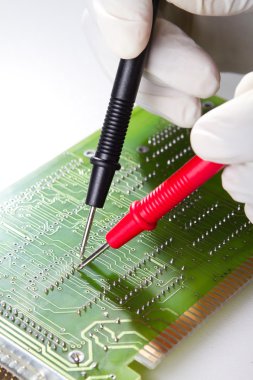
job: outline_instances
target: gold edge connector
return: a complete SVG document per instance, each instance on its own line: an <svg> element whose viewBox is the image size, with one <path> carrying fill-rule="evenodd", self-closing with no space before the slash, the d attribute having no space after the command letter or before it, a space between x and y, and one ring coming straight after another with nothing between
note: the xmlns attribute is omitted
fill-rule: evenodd
<svg viewBox="0 0 253 380"><path fill-rule="evenodd" d="M195 328L201 324L207 317L219 308L229 299L245 286L250 281L253 279L253 257L251 257L237 268L222 281L180 316L176 321L172 323L155 338L141 349L136 356L135 360L151 369L156 367L164 356L186 336Z"/></svg>

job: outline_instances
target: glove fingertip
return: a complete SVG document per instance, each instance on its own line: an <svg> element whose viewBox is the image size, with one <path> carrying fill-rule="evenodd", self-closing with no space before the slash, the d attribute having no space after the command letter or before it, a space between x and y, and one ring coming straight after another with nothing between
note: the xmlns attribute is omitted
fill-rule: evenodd
<svg viewBox="0 0 253 380"><path fill-rule="evenodd" d="M247 204L249 203L245 204L244 210L247 217L250 221L252 224L253 222L253 204Z"/></svg>
<svg viewBox="0 0 253 380"><path fill-rule="evenodd" d="M200 117L202 112L201 103L199 99L197 98L191 97L191 104L186 105L184 109L182 111L182 122L178 124L179 126L187 128L192 128L192 127Z"/></svg>
<svg viewBox="0 0 253 380"><path fill-rule="evenodd" d="M141 0L137 2L130 1L120 2L113 0L107 3L100 0L93 0L93 4L95 12L97 23L107 44L114 53L119 57L125 59L131 59L136 57L143 51L147 44L149 39L152 25L152 17L153 13L151 0Z"/></svg>
<svg viewBox="0 0 253 380"><path fill-rule="evenodd" d="M138 104L145 109L169 120L173 123L180 127L191 128L195 122L201 115L201 104L199 99L192 97L174 90L170 89L166 96L159 95L145 94L138 94L137 101Z"/></svg>
<svg viewBox="0 0 253 380"><path fill-rule="evenodd" d="M249 91L253 90L253 72L249 72L251 73L246 74L241 80L237 86L235 90L235 92L234 96L236 97L244 94Z"/></svg>
<svg viewBox="0 0 253 380"><path fill-rule="evenodd" d="M232 189L232 185L234 181L233 170L233 169L230 165L223 170L221 177L222 183L223 188L229 193L230 193Z"/></svg>
<svg viewBox="0 0 253 380"><path fill-rule="evenodd" d="M202 53L202 59L204 63L204 55L206 55L205 62L206 60L205 66L203 65L204 66L199 79L200 80L199 95L202 98L207 98L212 96L216 94L220 87L220 73L216 65L213 61L206 53Z"/></svg>
<svg viewBox="0 0 253 380"><path fill-rule="evenodd" d="M217 154L213 148L216 144L216 142L220 139L214 135L204 128L202 128L202 125L198 123L198 120L192 129L190 137L191 145L195 153L200 157L205 160L215 162L219 162L219 157L217 160Z"/></svg>

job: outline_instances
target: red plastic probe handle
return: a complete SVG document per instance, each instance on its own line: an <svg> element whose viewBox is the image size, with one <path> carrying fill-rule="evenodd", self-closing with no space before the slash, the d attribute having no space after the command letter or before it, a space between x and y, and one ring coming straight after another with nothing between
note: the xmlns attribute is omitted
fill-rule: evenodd
<svg viewBox="0 0 253 380"><path fill-rule="evenodd" d="M107 233L106 238L109 245L113 248L119 248L144 230L151 230L155 228L157 223L162 217L194 191L212 177L220 170L224 167L224 165L205 161L197 156L195 156L184 165L166 180L145 197L142 200L133 202L130 207L129 213L124 217Z"/></svg>

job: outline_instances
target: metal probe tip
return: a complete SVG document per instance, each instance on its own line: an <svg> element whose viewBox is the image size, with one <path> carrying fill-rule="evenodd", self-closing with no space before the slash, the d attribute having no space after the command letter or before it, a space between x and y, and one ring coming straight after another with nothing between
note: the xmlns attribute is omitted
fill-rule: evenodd
<svg viewBox="0 0 253 380"><path fill-rule="evenodd" d="M101 246L87 258L81 263L78 267L79 270L83 269L85 266L91 262L96 258L102 254L106 249L110 247L108 243L106 242Z"/></svg>
<svg viewBox="0 0 253 380"><path fill-rule="evenodd" d="M96 207L91 207L89 213L84 232L82 240L80 254L80 258L83 258L85 250L86 245L89 237L90 232L94 217L96 211Z"/></svg>

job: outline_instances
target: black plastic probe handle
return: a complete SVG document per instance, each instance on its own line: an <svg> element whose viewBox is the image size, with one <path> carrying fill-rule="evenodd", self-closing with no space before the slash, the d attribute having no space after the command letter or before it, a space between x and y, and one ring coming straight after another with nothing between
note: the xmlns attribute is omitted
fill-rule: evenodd
<svg viewBox="0 0 253 380"><path fill-rule="evenodd" d="M86 200L86 204L94 207L103 208L115 171L120 169L119 161L129 122L144 68L144 63L147 51L150 44L150 40L148 45L140 55L133 59L122 59L120 60L113 87L109 104L103 126L97 149L95 155L90 160L93 166ZM159 0L153 0L153 25L158 6Z"/></svg>

